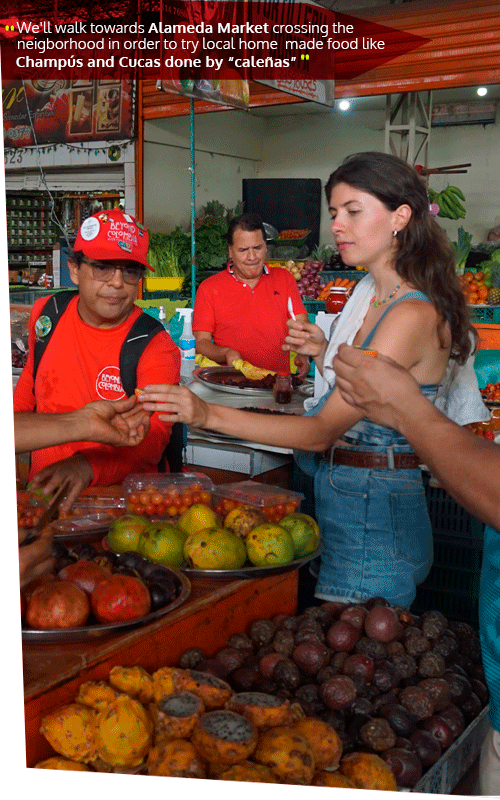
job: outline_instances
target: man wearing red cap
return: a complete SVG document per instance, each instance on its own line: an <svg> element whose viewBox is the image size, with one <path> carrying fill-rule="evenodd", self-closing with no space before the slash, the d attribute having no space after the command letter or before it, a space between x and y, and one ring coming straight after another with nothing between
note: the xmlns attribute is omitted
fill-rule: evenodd
<svg viewBox="0 0 500 800"><path fill-rule="evenodd" d="M119 400L127 396L122 386L120 368L120 350L133 325L143 312L134 304L139 282L147 268L148 234L142 225L129 215L115 209L97 213L85 220L78 231L72 254L68 261L71 279L80 289L71 300L54 327L50 317L44 314L45 297L35 302L29 324L29 357L14 392L14 410L47 413L69 412L96 400ZM149 431L141 444L134 447L122 447L81 441L43 449L32 454L30 477L35 485L50 494L67 476L72 482L63 509L68 508L82 490L91 485L109 485L120 483L130 472L155 472L170 436L171 426L159 421L155 413L151 418ZM138 361L136 387L160 383L177 384L180 377L180 352L165 331L159 331L148 343ZM35 342L50 336L35 374Z"/></svg>

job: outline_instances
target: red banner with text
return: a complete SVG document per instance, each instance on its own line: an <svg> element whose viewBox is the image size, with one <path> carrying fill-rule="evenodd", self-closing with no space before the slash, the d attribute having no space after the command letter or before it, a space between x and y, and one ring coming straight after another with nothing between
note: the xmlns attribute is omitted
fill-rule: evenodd
<svg viewBox="0 0 500 800"><path fill-rule="evenodd" d="M53 143L69 143L132 138L134 134L133 99L133 81L129 79L117 80L109 76L96 81L58 79L54 80L19 80L3 81L2 94L4 141L5 147L23 147Z"/></svg>
<svg viewBox="0 0 500 800"><path fill-rule="evenodd" d="M3 79L59 79L94 81L109 78L135 77L173 81L190 80L338 80L351 79L422 45L427 40L409 33L307 3L258 0L251 2L154 2L115 0L99 7L69 0L64 9L42 0L5 0L0 18L0 37Z"/></svg>

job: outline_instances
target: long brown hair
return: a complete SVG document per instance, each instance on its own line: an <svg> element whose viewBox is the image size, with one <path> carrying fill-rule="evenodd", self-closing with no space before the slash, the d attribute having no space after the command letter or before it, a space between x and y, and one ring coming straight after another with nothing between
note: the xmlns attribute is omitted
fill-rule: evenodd
<svg viewBox="0 0 500 800"><path fill-rule="evenodd" d="M325 188L326 196L329 202L333 187L340 183L344 183L375 196L392 212L403 204L409 205L413 213L405 228L397 234L397 249L394 267L401 278L426 294L434 305L440 317L438 329L440 344L444 347L444 325L449 322L452 340L450 356L462 365L471 353L471 333L476 344L477 334L470 321L465 299L456 274L454 253L444 231L429 212L429 199L425 185L415 169L401 158L381 152L365 152L348 156L330 176Z"/></svg>

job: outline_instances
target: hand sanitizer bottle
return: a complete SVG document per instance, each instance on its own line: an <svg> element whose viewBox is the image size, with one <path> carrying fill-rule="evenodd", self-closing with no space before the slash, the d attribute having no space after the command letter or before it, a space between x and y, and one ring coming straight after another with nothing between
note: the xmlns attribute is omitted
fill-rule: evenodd
<svg viewBox="0 0 500 800"><path fill-rule="evenodd" d="M166 314L164 306L160 305L159 308L159 320L168 334L170 335L170 329L169 324L166 317Z"/></svg>
<svg viewBox="0 0 500 800"><path fill-rule="evenodd" d="M181 352L181 377L186 377L191 378L193 370L195 366L195 341L192 329L192 319L193 309L189 308L176 309L180 317L184 317L183 331L179 341L179 345Z"/></svg>

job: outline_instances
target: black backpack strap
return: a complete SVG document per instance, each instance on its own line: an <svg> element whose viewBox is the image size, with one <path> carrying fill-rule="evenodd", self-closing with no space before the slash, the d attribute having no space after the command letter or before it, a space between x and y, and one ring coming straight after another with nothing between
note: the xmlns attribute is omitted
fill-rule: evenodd
<svg viewBox="0 0 500 800"><path fill-rule="evenodd" d="M124 391L129 397L133 394L137 384L137 366L144 349L152 338L164 329L163 325L150 315L142 312L131 328L121 348L119 364L121 380Z"/></svg>
<svg viewBox="0 0 500 800"><path fill-rule="evenodd" d="M138 318L132 327L121 349L119 363L122 386L125 392L129 396L133 394L137 384L137 366L144 349L155 335L164 330L163 325L148 314L143 312ZM168 463L170 472L181 472L183 464L183 452L187 443L187 427L182 423L177 422L172 425L171 437L158 465L159 472L166 472L166 464Z"/></svg>
<svg viewBox="0 0 500 800"><path fill-rule="evenodd" d="M63 314L72 298L76 296L77 292L73 290L69 290L56 293L50 296L42 308L39 316L35 324L36 339L34 349L33 381L35 379L41 358L46 349L52 335L62 314Z"/></svg>

